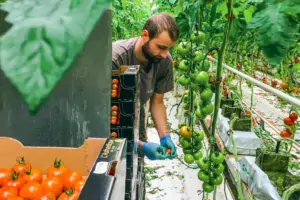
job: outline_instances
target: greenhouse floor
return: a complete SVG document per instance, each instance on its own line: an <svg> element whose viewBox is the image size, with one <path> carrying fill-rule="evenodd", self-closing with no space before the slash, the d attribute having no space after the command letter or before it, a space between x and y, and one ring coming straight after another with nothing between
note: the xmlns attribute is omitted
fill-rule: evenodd
<svg viewBox="0 0 300 200"><path fill-rule="evenodd" d="M183 155L182 148L178 147L177 152L178 156L180 160L177 159L170 160L152 161L146 158L145 159L146 182L146 200L191 200L202 199L202 181L198 180L197 174L199 169L193 169L193 167L196 167L196 164L189 165L189 167L184 163L180 161L183 160ZM165 97L165 105L168 105L167 109L168 121L173 123L170 123L171 129L177 129L178 124L183 118L179 116L184 116L180 112L177 118L177 116L175 116L176 110L175 106L170 114L171 107L180 101L180 98L175 98L174 95L176 93L168 93ZM229 200L233 199L227 185L223 183L217 188L216 199L221 200ZM148 141L159 143L159 138L156 129L152 127L149 127L147 132L148 136ZM172 140L173 140L176 146L179 144L179 138L177 134L171 133ZM208 196L211 200L214 194L212 193ZM208 144L205 140L206 144L205 147L207 148ZM150 125L152 120L149 120ZM203 153L205 152L203 146Z"/></svg>

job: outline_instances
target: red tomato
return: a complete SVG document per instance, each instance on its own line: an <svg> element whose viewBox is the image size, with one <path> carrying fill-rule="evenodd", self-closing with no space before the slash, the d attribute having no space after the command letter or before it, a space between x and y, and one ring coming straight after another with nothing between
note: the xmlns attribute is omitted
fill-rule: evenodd
<svg viewBox="0 0 300 200"><path fill-rule="evenodd" d="M12 167L12 171L15 171L21 175L21 176L24 175L25 171L28 171L30 168L31 167L29 163L26 163L25 159L24 158L24 157L19 158L21 159L17 159L17 163Z"/></svg>
<svg viewBox="0 0 300 200"><path fill-rule="evenodd" d="M67 193L65 192L63 193L59 196L58 200L77 200L79 196L80 193L78 192L72 192L74 193L70 192L72 194L67 194L68 192Z"/></svg>
<svg viewBox="0 0 300 200"><path fill-rule="evenodd" d="M63 183L60 178L56 177L47 177L47 178L43 180L42 184L43 190L45 193L52 192L54 193L57 198L63 191Z"/></svg>
<svg viewBox="0 0 300 200"><path fill-rule="evenodd" d="M23 186L25 183L24 179L15 171L11 174L9 181L8 179L8 181L4 183L4 186L16 188L19 191Z"/></svg>
<svg viewBox="0 0 300 200"><path fill-rule="evenodd" d="M284 120L284 124L289 125L287 126L292 126L294 123L292 119L288 117L287 116Z"/></svg>
<svg viewBox="0 0 300 200"><path fill-rule="evenodd" d="M67 190L71 190L75 188L75 184L79 181L83 180L83 179L82 175L78 172L74 171L69 171L64 175L63 180L63 184L65 189Z"/></svg>
<svg viewBox="0 0 300 200"><path fill-rule="evenodd" d="M47 176L50 177L58 177L62 178L64 174L68 171L68 168L64 165L61 164L61 160L59 160L55 159L54 164L54 165L49 168L47 172Z"/></svg>
<svg viewBox="0 0 300 200"><path fill-rule="evenodd" d="M82 189L85 183L85 180L81 180L75 183L75 185L74 190L77 192L81 192Z"/></svg>
<svg viewBox="0 0 300 200"><path fill-rule="evenodd" d="M35 200L56 200L56 197L54 193L50 192L47 192L49 193L44 194L41 196L34 199Z"/></svg>
<svg viewBox="0 0 300 200"><path fill-rule="evenodd" d="M22 198L27 199L31 200L42 196L43 194L43 190L42 185L36 182L31 182L33 183L28 183L26 184L20 189L19 196L24 197Z"/></svg>
<svg viewBox="0 0 300 200"><path fill-rule="evenodd" d="M16 188L10 187L4 187L0 188L0 200L5 200L9 197L16 197L18 194L18 190Z"/></svg>
<svg viewBox="0 0 300 200"><path fill-rule="evenodd" d="M40 170L36 168L32 168L28 171L25 171L25 173L23 177L23 178L25 182L25 183L32 182L36 182L40 184L42 183L42 174Z"/></svg>
<svg viewBox="0 0 300 200"><path fill-rule="evenodd" d="M23 200L25 199L19 196L15 196L17 197L9 197L4 200Z"/></svg>
<svg viewBox="0 0 300 200"><path fill-rule="evenodd" d="M0 168L0 188L6 181L7 183L7 181L10 177L11 171L5 168Z"/></svg>
<svg viewBox="0 0 300 200"><path fill-rule="evenodd" d="M293 122L297 121L298 117L298 115L297 114L293 112L293 113L290 114L289 117Z"/></svg>

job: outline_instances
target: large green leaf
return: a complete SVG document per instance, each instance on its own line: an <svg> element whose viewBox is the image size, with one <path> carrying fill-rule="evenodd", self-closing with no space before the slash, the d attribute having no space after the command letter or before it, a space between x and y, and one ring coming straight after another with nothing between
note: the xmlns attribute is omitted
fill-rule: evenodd
<svg viewBox="0 0 300 200"><path fill-rule="evenodd" d="M266 57L269 64L274 67L280 63L285 56L289 49L291 44L295 42L299 29L299 23L290 15L285 12L290 9L293 4L289 4L288 2L292 2L291 0L289 1L280 2L274 1L269 1L263 9L258 11L254 16L250 23L248 24L248 28L257 29L259 34L258 35L257 42Z"/></svg>
<svg viewBox="0 0 300 200"><path fill-rule="evenodd" d="M290 71L292 73L294 73L300 71L300 63L298 63L294 65Z"/></svg>
<svg viewBox="0 0 300 200"><path fill-rule="evenodd" d="M0 65L5 75L18 90L26 101L30 112L35 112L47 97L69 68L78 54L81 50L93 28L108 6L110 2L109 0L92 0L90 1L82 1L71 10L62 15L50 15L46 17L41 16L41 12L38 12L37 17L24 18L23 22L15 20L14 26L0 38ZM48 10L48 8L43 9Z"/></svg>
<svg viewBox="0 0 300 200"><path fill-rule="evenodd" d="M63 1L45 1L37 0L10 0L3 4L1 8L1 9L6 11L9 13L5 20L10 23L12 24L23 23L23 21L36 18L45 17L50 18L54 16L61 16L69 11L69 6L70 2L65 0Z"/></svg>

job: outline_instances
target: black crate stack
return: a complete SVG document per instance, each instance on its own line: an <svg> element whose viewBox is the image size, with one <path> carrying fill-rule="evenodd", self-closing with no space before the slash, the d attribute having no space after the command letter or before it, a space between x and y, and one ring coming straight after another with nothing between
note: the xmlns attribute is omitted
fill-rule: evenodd
<svg viewBox="0 0 300 200"><path fill-rule="evenodd" d="M132 66L123 66L118 70L112 70L112 87L111 98L112 96L111 105L111 137L123 138L127 138L127 151L126 178L126 191L125 200L132 200L136 199L137 190L138 170L138 155L137 151L139 135L139 120L140 116L139 87L138 87L140 83L139 66L134 65Z"/></svg>

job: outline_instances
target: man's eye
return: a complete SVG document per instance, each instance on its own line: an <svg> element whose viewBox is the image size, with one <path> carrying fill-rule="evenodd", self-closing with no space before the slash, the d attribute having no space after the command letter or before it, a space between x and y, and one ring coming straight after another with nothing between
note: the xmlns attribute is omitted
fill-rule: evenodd
<svg viewBox="0 0 300 200"><path fill-rule="evenodd" d="M166 48L168 47L159 46L159 49L164 50L168 49Z"/></svg>

